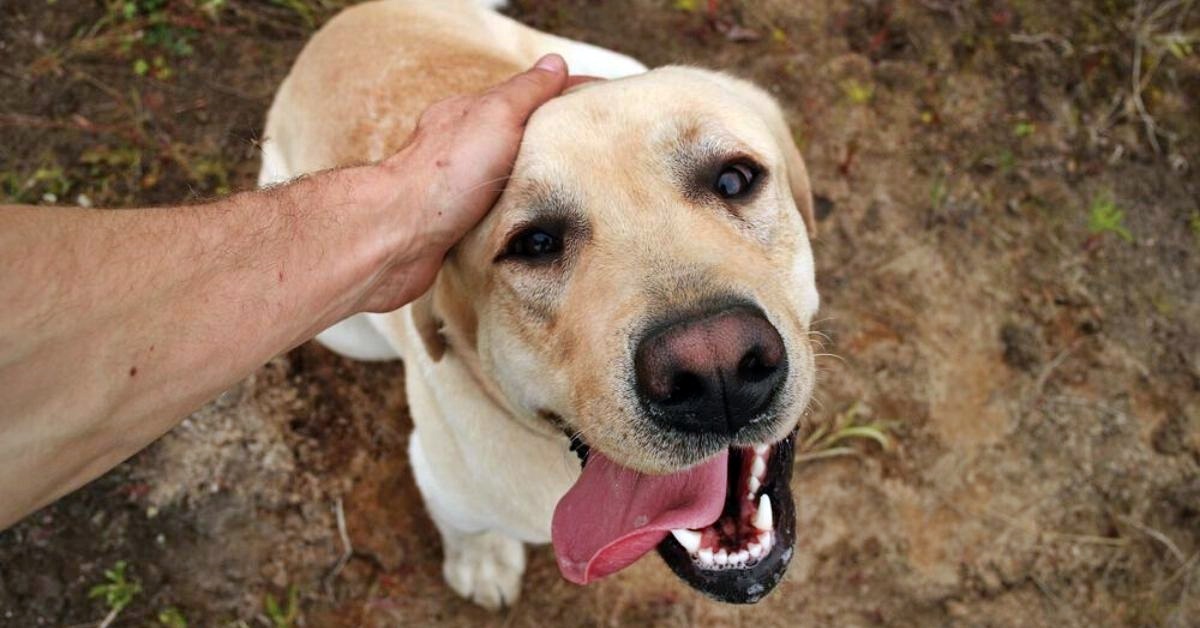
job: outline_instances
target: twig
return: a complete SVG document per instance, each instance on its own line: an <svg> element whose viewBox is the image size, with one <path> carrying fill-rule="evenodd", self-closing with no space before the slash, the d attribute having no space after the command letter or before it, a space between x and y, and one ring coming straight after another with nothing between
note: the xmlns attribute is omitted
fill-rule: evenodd
<svg viewBox="0 0 1200 628"><path fill-rule="evenodd" d="M122 609L119 607L113 607L102 621L98 624L97 628L108 628L116 618Z"/></svg>
<svg viewBox="0 0 1200 628"><path fill-rule="evenodd" d="M1132 83L1131 99L1142 121L1148 138L1156 153L1161 154L1161 148L1157 139L1157 125L1146 109L1142 96L1143 86L1141 75L1141 67L1143 55L1143 43L1146 24L1142 18L1144 2L1140 0L1135 4L1134 43L1134 55L1131 79Z"/></svg>
<svg viewBox="0 0 1200 628"><path fill-rule="evenodd" d="M1068 57L1074 55L1074 49L1069 40L1061 36L1051 33L1046 32L1042 33L1015 33L1010 36L1010 40L1017 43L1037 45L1042 44L1056 44L1061 50L1061 54Z"/></svg>
<svg viewBox="0 0 1200 628"><path fill-rule="evenodd" d="M1066 533L1062 533L1050 531L1042 531L1041 533L1051 541L1058 541L1098 545L1113 547L1123 547L1128 546L1130 540L1123 538L1116 538L1093 535L1089 535Z"/></svg>
<svg viewBox="0 0 1200 628"><path fill-rule="evenodd" d="M136 133L131 132L128 128L102 124L96 124L77 116L70 121L66 121L16 113L5 113L0 115L0 127L76 130L94 134L110 134L118 136L139 147L145 147L149 145Z"/></svg>
<svg viewBox="0 0 1200 628"><path fill-rule="evenodd" d="M1183 565L1174 572L1173 574L1156 586L1140 593L1138 595L1143 597L1157 595L1180 578L1186 574L1191 578L1191 573L1195 573L1193 569L1194 565L1200 557L1200 552L1197 552Z"/></svg>
<svg viewBox="0 0 1200 628"><path fill-rule="evenodd" d="M795 457L795 463L809 462L822 459L844 456L854 456L858 455L858 451L850 447L842 446L815 452L798 454Z"/></svg>
<svg viewBox="0 0 1200 628"><path fill-rule="evenodd" d="M1064 615L1063 610L1067 605L1045 582L1035 575L1031 575L1030 577L1046 599L1050 602L1052 608L1056 615L1060 616L1068 625L1079 625L1073 621L1070 615Z"/></svg>
<svg viewBox="0 0 1200 628"><path fill-rule="evenodd" d="M1045 386L1049 378L1053 373L1080 345L1083 339L1081 338L1076 340L1058 354L1042 369L1034 383L1034 388L1031 396L1035 403L1040 399L1044 391Z"/></svg>
<svg viewBox="0 0 1200 628"><path fill-rule="evenodd" d="M1045 401L1053 405L1058 404L1083 408L1099 411L1116 420L1121 424L1125 424L1130 422L1128 415L1116 408L1100 401L1068 396L1061 396L1047 397Z"/></svg>
<svg viewBox="0 0 1200 628"><path fill-rule="evenodd" d="M1186 564L1188 561L1187 557L1171 539L1161 532L1129 517L1121 516L1120 520L1130 526L1140 531L1158 542L1168 549L1173 556L1182 564Z"/></svg>
<svg viewBox="0 0 1200 628"><path fill-rule="evenodd" d="M354 554L354 550L347 531L342 498L338 497L335 503L334 510L338 532L343 546L343 551L323 580L323 585L328 596L333 598L333 582Z"/></svg>

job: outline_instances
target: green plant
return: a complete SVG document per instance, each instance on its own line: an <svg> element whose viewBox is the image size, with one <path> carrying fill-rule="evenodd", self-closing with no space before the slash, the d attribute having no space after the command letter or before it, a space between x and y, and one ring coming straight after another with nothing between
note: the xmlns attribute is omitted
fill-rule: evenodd
<svg viewBox="0 0 1200 628"><path fill-rule="evenodd" d="M188 623L181 611L174 607L168 607L159 612L157 619L159 623L168 628L188 628Z"/></svg>
<svg viewBox="0 0 1200 628"><path fill-rule="evenodd" d="M310 28L315 28L316 23L313 10L305 0L270 0L274 4L289 9L298 15L305 23Z"/></svg>
<svg viewBox="0 0 1200 628"><path fill-rule="evenodd" d="M1092 202L1089 214L1089 231L1094 234L1113 233L1127 242L1133 242L1133 235L1124 224L1125 212L1117 206L1111 194L1106 194L1096 196Z"/></svg>
<svg viewBox="0 0 1200 628"><path fill-rule="evenodd" d="M937 210L942 208L949 194L944 180L939 177L932 182L930 192L930 201L933 209Z"/></svg>
<svg viewBox="0 0 1200 628"><path fill-rule="evenodd" d="M874 89L872 85L864 85L853 79L847 79L841 83L842 90L847 98L852 104L859 105L864 105L868 103L873 99Z"/></svg>
<svg viewBox="0 0 1200 628"><path fill-rule="evenodd" d="M1178 32L1172 32L1164 35L1158 38L1158 43L1165 48L1177 59L1183 60L1193 54L1194 50L1194 44L1200 41L1200 33L1192 35Z"/></svg>
<svg viewBox="0 0 1200 628"><path fill-rule="evenodd" d="M151 61L141 58L136 59L132 67L134 73L140 76L145 76L153 71L153 77L162 80L168 79L173 75L173 71L167 63L163 55L155 55Z"/></svg>
<svg viewBox="0 0 1200 628"><path fill-rule="evenodd" d="M1020 121L1014 127L1013 132L1016 137L1021 138L1026 138L1031 136L1035 133L1036 129L1035 125L1033 123L1026 121Z"/></svg>
<svg viewBox="0 0 1200 628"><path fill-rule="evenodd" d="M1189 220L1189 226L1192 234L1200 244L1200 210L1194 210Z"/></svg>
<svg viewBox="0 0 1200 628"><path fill-rule="evenodd" d="M854 440L869 440L877 443L885 451L890 451L893 446L892 438L888 435L889 427L885 422L875 421L868 421L868 411L860 401L856 401L849 408L835 416L829 424L821 425L797 444L796 462L802 462L858 454L858 450L848 444Z"/></svg>
<svg viewBox="0 0 1200 628"><path fill-rule="evenodd" d="M165 0L124 0L116 3L109 2L109 16L105 22L124 21L137 29L123 37L121 47L126 54L132 51L137 44L142 51L156 51L160 53L136 57L131 66L134 73L140 76L149 75L161 80L169 79L173 74L166 56L185 57L195 53L192 43L198 36L196 29L189 26L178 26L178 20L173 20L169 12L171 5ZM205 13L214 19L223 3L223 2L207 2L192 8Z"/></svg>
<svg viewBox="0 0 1200 628"><path fill-rule="evenodd" d="M135 580L128 579L126 575L127 562L122 560L116 562L113 568L105 570L104 574L106 582L95 586L89 591L88 598L103 598L106 606L109 610L108 614L100 625L105 627L111 624L115 619L133 600L135 596L141 592L141 585Z"/></svg>
<svg viewBox="0 0 1200 628"><path fill-rule="evenodd" d="M1012 173L1015 168L1017 163L1016 158L1012 151L1005 149L999 154L998 161L1001 172L1005 175Z"/></svg>
<svg viewBox="0 0 1200 628"><path fill-rule="evenodd" d="M299 616L299 589L293 585L288 588L286 607L281 608L274 596L268 593L264 600L264 611L274 628L292 628Z"/></svg>
<svg viewBox="0 0 1200 628"><path fill-rule="evenodd" d="M74 185L61 166L55 163L45 163L27 176L14 171L7 171L0 173L0 194L14 203L34 203L39 202L56 203L66 199Z"/></svg>

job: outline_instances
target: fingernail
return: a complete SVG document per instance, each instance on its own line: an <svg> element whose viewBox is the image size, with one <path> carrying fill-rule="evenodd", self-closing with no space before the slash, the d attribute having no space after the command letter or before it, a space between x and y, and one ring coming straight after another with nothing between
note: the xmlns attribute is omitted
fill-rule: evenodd
<svg viewBox="0 0 1200 628"><path fill-rule="evenodd" d="M540 70L556 73L560 73L564 70L565 62L562 57L557 54L552 53L542 56L536 63L534 67Z"/></svg>

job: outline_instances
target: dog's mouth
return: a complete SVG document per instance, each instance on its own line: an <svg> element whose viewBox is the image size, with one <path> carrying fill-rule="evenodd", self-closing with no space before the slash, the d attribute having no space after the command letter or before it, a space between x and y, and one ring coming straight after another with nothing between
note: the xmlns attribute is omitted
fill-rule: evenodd
<svg viewBox="0 0 1200 628"><path fill-rule="evenodd" d="M794 434L774 444L731 448L704 462L684 471L667 475L647 475L621 466L578 442L574 448L586 462L581 477L560 501L553 516L552 535L560 570L569 581L583 584L621 570L655 547L668 566L689 585L715 600L732 603L756 603L779 583L793 554L794 530L794 506L789 486L794 452Z"/></svg>
<svg viewBox="0 0 1200 628"><path fill-rule="evenodd" d="M731 449L729 453L728 478L724 508L715 523L700 529L676 529L657 546L658 553L675 573L694 588L719 601L733 603L754 603L771 591L781 580L793 554L795 516L790 481L794 451L794 434L773 445Z"/></svg>

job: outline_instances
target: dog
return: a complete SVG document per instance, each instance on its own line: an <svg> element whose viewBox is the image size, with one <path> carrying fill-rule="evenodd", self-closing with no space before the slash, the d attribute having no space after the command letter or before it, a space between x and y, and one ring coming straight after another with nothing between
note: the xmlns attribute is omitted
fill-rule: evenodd
<svg viewBox="0 0 1200 628"><path fill-rule="evenodd" d="M280 87L267 118L260 185L272 185L313 171L383 159L399 148L426 106L445 97L484 90L553 51L564 56L573 72L611 79L580 84L543 106L531 117L510 179L491 213L450 252L430 292L397 312L354 316L321 333L317 340L340 354L362 360L404 359L406 391L414 424L408 451L417 484L444 544L444 579L457 593L491 610L518 599L527 545L552 542L564 577L581 585L617 571L655 548L672 570L698 591L724 602L755 603L779 582L793 553L794 511L789 485L796 428L810 401L815 375L809 328L819 303L810 240L814 230L810 185L803 161L777 103L759 87L722 73L673 65L651 70L625 55L536 31L491 10L498 2L380 0L347 8L315 34Z"/></svg>

